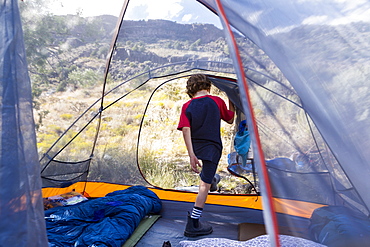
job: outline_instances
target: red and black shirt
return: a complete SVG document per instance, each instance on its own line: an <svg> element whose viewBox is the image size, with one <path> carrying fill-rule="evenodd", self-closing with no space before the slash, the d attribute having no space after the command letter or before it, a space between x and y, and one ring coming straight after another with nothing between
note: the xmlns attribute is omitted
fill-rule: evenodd
<svg viewBox="0 0 370 247"><path fill-rule="evenodd" d="M222 144L220 132L221 120L228 121L234 117L234 112L228 110L226 104L220 97L211 95L204 96L193 98L184 104L181 111L180 120L177 129L181 131L183 127L190 127L193 147L195 155L202 160L209 160L217 164L221 156L222 148Z"/></svg>

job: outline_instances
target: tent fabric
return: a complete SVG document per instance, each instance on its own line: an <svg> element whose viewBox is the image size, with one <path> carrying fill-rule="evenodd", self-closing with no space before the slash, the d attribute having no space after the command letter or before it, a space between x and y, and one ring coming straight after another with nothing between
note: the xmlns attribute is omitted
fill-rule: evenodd
<svg viewBox="0 0 370 247"><path fill-rule="evenodd" d="M202 214L201 220L205 220L211 224L214 230L211 235L201 236L193 238L188 238L183 235L185 228L187 217L187 211L191 211L194 202L184 202L172 200L162 200L162 207L161 218L148 231L137 244L136 247L157 246L162 246L163 242L170 241L172 246L180 246L180 241L194 241L205 238L226 238L237 242L239 238L238 225L246 222L258 224L262 224L264 223L262 211L254 209L239 207L209 204L206 205ZM310 222L309 219L301 217L292 217L288 220L282 216L284 214L278 214L279 223L283 226L287 227L291 225L300 226L300 230L292 229L291 236L299 235L301 237L308 239L310 238L308 228Z"/></svg>
<svg viewBox="0 0 370 247"><path fill-rule="evenodd" d="M108 193L118 190L122 190L131 186L126 185L101 182L80 182L64 188L43 188L43 197L49 197L69 192L70 191L83 191L91 197L93 198L105 196ZM236 208L247 208L257 210L261 210L263 209L260 196L255 194L230 194L212 193L208 195L207 202L210 204L228 206ZM313 211L317 208L325 206L324 204L320 204L294 200L275 198L276 211L282 215L287 214L291 216L303 218L310 218ZM196 198L196 193L186 191L170 190L155 188L149 188L162 200L185 202L194 202Z"/></svg>
<svg viewBox="0 0 370 247"><path fill-rule="evenodd" d="M162 205L160 200L155 193L142 186L134 186L123 190L115 191L103 197L82 202L70 206L56 207L45 211L45 217L49 243L49 246L122 246L131 235L144 217L150 213L157 214L161 211Z"/></svg>
<svg viewBox="0 0 370 247"><path fill-rule="evenodd" d="M41 175L43 187L66 187L76 182L81 181L86 181L88 173L90 163L91 159L83 161L77 162L60 162L53 160L50 161L48 165L41 171ZM54 172L57 171L57 173Z"/></svg>
<svg viewBox="0 0 370 247"><path fill-rule="evenodd" d="M43 219L43 210L41 192L40 165L36 145L36 138L32 107L31 84L28 74L26 57L23 39L23 34L18 6L18 1L8 0L2 0L0 8L0 95L0 124L1 128L0 147L0 246L47 246L47 239L45 229L45 223Z"/></svg>
<svg viewBox="0 0 370 247"><path fill-rule="evenodd" d="M369 97L366 98L369 62L369 53L356 51L367 51L369 46L368 39L362 35L361 26L369 23L366 13L370 10L370 3L355 3L350 9L346 9L353 2L349 1L338 2L334 1L327 1L323 3L307 1L297 3L293 1L255 1L249 5L236 0L222 1L228 19L232 26L249 38L264 51L284 74L299 95L305 109L310 116L337 159L368 208L370 204L369 186L366 182L366 177L370 170L368 163L370 156L368 151L370 131L370 118L366 117L368 115ZM215 11L217 9L214 1L202 0L201 2ZM312 34L316 31L321 34L327 34L321 38L312 40ZM330 49L322 51L323 42ZM365 91L354 93L358 88L364 88ZM319 21L318 16L324 17ZM358 18L352 18L355 14ZM352 168L356 163L356 169Z"/></svg>
<svg viewBox="0 0 370 247"><path fill-rule="evenodd" d="M345 136L354 129L346 128L354 125L353 118L343 118L342 112L337 106L336 102L341 102L344 82L335 79L340 73L335 66L325 66L327 62L320 49L315 49L323 40L310 39L314 30L331 30L331 23L320 22L310 26L309 18L314 9L308 8L302 3L297 4L287 1L288 5L271 1L270 5L258 1L246 4L236 1L221 1L225 8L227 17L234 28L247 39L251 41L265 53L281 71L288 80L287 86L276 79L275 72L268 72L269 68L264 62L251 59L252 55L248 53L250 48L239 47L241 52L249 85L255 96L253 104L258 110L271 115L263 120L277 120L269 123L262 121L258 122L259 127L266 132L261 132L263 149L269 161L281 154L286 161L290 153L281 151L284 146L293 146L292 150L298 151L300 157L290 159L293 166L303 170L281 170L269 167L269 172L274 199L298 199L317 204L343 204L356 207L360 210L367 212L365 187L361 187L362 193L353 183L355 176L348 179L346 175L349 168L351 173L362 173L363 170L353 171L350 162L344 162L348 157L343 145L338 144L343 142L342 136L336 139L339 134ZM240 99L238 84L233 83L235 79L235 69L223 65L230 62L230 57L223 54L213 58L226 63L215 63L205 60L186 61L167 65L165 70L161 66L131 78L122 76L125 81L116 88L111 85L112 91L107 92L105 102L131 100L140 96L147 103L146 107L150 109L151 100L164 84L170 85L176 79L185 77L200 70L210 75L215 86L225 92L239 109L245 109L244 101ZM135 143L138 139L138 157L131 163L140 165L141 149L145 136L153 135L154 129L144 124L139 128L141 132L131 140L126 139L126 143ZM288 129L286 125L287 115L307 115L307 125L302 127L297 122L297 128ZM312 141L301 138L296 132L306 128L312 130ZM129 39L123 35L130 22L123 22L117 43L124 43ZM138 96L131 88L153 88L153 93ZM329 146L328 154L323 157L324 142L332 138L337 140ZM342 57L361 54L349 53L354 46L344 51L335 50L335 54L345 53ZM129 184L138 181L136 170L132 168L135 180L124 177L124 181ZM214 1L199 1L211 9L216 10ZM115 91L128 92L125 98L114 98ZM335 38L338 32L330 32L331 36L324 42L338 42ZM279 140L278 145L271 146L271 139L277 135ZM151 116L146 109L135 112L134 116L141 114ZM124 182L106 177L98 178L111 182ZM324 11L329 16L335 13L331 7ZM302 146L315 146L314 151L302 149ZM287 101L283 111L275 107ZM356 154L351 152L358 160L363 154L363 150ZM360 96L358 100L367 105L366 98ZM153 118L143 118L142 123L149 123ZM361 117L360 129L367 120ZM328 113L335 115L332 120L328 119ZM287 11L287 6L299 11ZM339 162L327 162L332 157ZM354 181L359 184L366 180L362 179ZM272 13L266 6L274 6ZM285 16L288 23L284 23L281 16ZM155 82L158 77L166 81ZM357 40L364 40L360 33ZM90 178L95 178L91 169ZM112 61L119 60L118 55ZM311 125L316 125L318 129L314 129ZM131 12L129 3L127 11ZM288 139L279 138L283 135ZM272 88L270 84L278 85ZM349 112L351 107L345 107ZM268 128L275 130L267 132ZM290 23L298 19L297 23ZM169 60L176 60L173 56ZM305 18L299 15L306 14ZM303 43L302 38L308 41ZM361 113L366 115L366 110ZM344 9L345 5L339 7Z"/></svg>
<svg viewBox="0 0 370 247"><path fill-rule="evenodd" d="M370 129L368 83L370 76L369 41L370 3L361 1L300 1L284 0L251 1L221 0L227 18L234 30L250 92L263 151L267 161L268 175L276 208L279 213L279 224L286 223L293 229L298 225L294 215L304 215L306 221L313 210L324 205L341 205L369 216L370 200L368 176L370 169ZM97 155L91 156L93 142L87 141L86 150L75 154L73 146L79 139L72 135L60 135L60 143L68 143L68 147L60 151L60 145L53 145L41 159L42 175L47 175L45 186L69 186L72 181L103 181L117 189L115 184L156 186L145 166L148 152L160 150L152 161L165 169L164 162L178 165L180 155L175 157L168 155L171 149L181 149L166 121L157 129L150 125L177 109L185 79L193 73L205 73L210 76L214 85L228 96L243 114L247 106L238 86L235 65L231 62L235 55L226 48L213 53L213 48L225 44L222 31L210 25L204 29L214 28L210 37L200 34L191 40L181 37L183 44L204 42L211 45L196 47L198 53L189 55L190 50L180 49L163 59L166 63L158 64L156 59L145 63L147 67L139 74L109 68L127 69L125 60L120 57L121 45L133 42L127 36L133 28L129 15L137 10L136 0L125 1L121 14L128 13L117 28L118 39L111 43L111 56L105 67L110 79L103 93L105 99L100 98L76 120L68 131L81 130L79 138L88 131L87 124L97 125L98 116L110 113L112 117L100 131L96 144L103 148L96 148ZM1 210L0 240L10 246L44 246L47 242L44 228L39 173L30 86L17 2L5 0L0 8L1 28L0 46L1 112ZM261 220L261 210L257 216L244 209L261 208L260 198L256 204L244 195L214 195L210 201L215 203L211 208L239 205L234 210L244 217L229 217L235 234L235 222ZM167 30L161 38L156 37L161 26L165 28L168 20L145 20L134 27L145 42L170 40L174 32ZM158 190L161 200L175 200L167 209L171 210L186 200L189 205L196 195L172 190ZM179 218L169 216L158 221L158 228L166 221L166 234L178 240L183 237L181 229L172 226L185 223ZM129 133L119 140L122 128L117 136L109 124L122 121L123 117L132 123ZM155 101L160 91L168 86L172 88L173 105L164 106ZM89 182L83 184L72 184L88 194L104 195L100 186L91 186ZM216 1L211 0L185 1L204 4L203 11L217 13ZM114 112L115 103L129 105L138 99L142 102L126 112ZM226 219L211 209L210 219L219 222ZM197 33L198 23L193 23L185 30ZM70 174L66 170L74 164L82 165ZM154 226L147 236L161 236ZM115 134L117 144L103 139L111 135ZM144 37L145 32L139 27L150 27L150 37ZM164 150L162 142L172 138L172 143ZM67 188L47 189L58 194ZM163 107L160 115L155 115L153 109ZM181 12L184 20L193 12L186 13ZM281 168L281 164L289 164L290 168ZM262 187L262 200L267 189ZM151 243L144 235L143 243ZM257 161L257 173L261 171ZM129 155L123 156L128 149Z"/></svg>

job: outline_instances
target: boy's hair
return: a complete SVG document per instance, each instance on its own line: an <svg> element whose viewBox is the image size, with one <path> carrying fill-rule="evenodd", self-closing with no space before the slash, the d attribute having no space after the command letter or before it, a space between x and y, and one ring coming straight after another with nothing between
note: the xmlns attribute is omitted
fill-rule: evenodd
<svg viewBox="0 0 370 247"><path fill-rule="evenodd" d="M189 96L191 99L198 91L205 90L210 90L212 84L211 82L206 75L202 74L194 74L188 79L186 88L186 92Z"/></svg>

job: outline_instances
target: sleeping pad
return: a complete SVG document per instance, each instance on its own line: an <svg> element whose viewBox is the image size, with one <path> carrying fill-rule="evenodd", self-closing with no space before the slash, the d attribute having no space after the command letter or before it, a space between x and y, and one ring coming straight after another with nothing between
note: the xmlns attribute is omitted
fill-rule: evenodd
<svg viewBox="0 0 370 247"><path fill-rule="evenodd" d="M89 200L70 206L57 207L46 210L45 215L46 224L49 246L77 246L113 246L121 247L131 235L144 217L149 213L158 214L162 207L161 201L156 194L145 187L141 186L134 186L126 189L113 192L108 194L104 197Z"/></svg>

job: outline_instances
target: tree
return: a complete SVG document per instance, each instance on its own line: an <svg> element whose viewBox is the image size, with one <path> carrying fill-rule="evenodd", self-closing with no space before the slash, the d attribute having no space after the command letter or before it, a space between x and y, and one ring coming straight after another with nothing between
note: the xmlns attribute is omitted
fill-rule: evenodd
<svg viewBox="0 0 370 247"><path fill-rule="evenodd" d="M57 38L68 34L68 28L63 18L46 13L40 12L39 10L45 7L44 5L47 1L27 1L27 3L22 3L20 10L21 10L21 15L24 33L24 39L27 58L29 71L33 87L41 89L49 84L50 82L49 78L58 75L57 69L52 60L56 61L60 60L58 57L63 51L58 47Z"/></svg>

